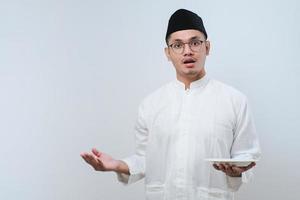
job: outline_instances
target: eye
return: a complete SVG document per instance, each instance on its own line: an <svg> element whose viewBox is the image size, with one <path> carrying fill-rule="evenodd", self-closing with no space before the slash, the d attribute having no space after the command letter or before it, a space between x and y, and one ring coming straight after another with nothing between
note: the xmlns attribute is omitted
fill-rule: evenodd
<svg viewBox="0 0 300 200"><path fill-rule="evenodd" d="M192 40L190 43L190 45L196 47L201 45L202 43L202 41L200 40Z"/></svg>
<svg viewBox="0 0 300 200"><path fill-rule="evenodd" d="M182 48L183 44L179 42L172 44L172 47L176 49L178 49Z"/></svg>

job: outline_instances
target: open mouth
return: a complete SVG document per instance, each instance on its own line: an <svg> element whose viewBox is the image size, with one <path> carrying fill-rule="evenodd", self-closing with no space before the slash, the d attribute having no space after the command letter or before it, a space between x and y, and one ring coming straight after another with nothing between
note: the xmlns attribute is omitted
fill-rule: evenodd
<svg viewBox="0 0 300 200"><path fill-rule="evenodd" d="M196 60L192 58L188 58L183 60L183 64L193 64L197 61Z"/></svg>

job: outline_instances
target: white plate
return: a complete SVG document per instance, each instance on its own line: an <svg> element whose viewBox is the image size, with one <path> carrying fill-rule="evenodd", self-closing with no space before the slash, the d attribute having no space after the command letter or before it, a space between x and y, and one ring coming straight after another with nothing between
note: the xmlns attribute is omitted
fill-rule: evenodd
<svg viewBox="0 0 300 200"><path fill-rule="evenodd" d="M241 166L247 166L252 162L256 162L259 160L249 159L231 159L209 158L210 159L205 159L205 160L216 164L225 163L232 165Z"/></svg>

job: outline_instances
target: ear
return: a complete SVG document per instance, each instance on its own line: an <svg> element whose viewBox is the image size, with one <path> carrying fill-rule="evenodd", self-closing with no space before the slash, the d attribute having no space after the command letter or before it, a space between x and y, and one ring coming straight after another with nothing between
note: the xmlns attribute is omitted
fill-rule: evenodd
<svg viewBox="0 0 300 200"><path fill-rule="evenodd" d="M168 61L170 61L171 60L169 48L167 47L164 48L164 49L166 57L167 57Z"/></svg>
<svg viewBox="0 0 300 200"><path fill-rule="evenodd" d="M206 44L206 55L209 55L210 51L210 41L206 41L205 46Z"/></svg>

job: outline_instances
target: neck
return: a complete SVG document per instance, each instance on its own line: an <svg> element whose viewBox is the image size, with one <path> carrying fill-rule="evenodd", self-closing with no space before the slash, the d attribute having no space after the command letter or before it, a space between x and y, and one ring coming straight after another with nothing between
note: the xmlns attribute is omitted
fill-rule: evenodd
<svg viewBox="0 0 300 200"><path fill-rule="evenodd" d="M177 80L178 80L183 83L185 84L185 90L190 89L190 87L191 83L200 79L204 77L206 73L204 73L206 72L199 74L195 76L189 77L185 76L181 76L177 74Z"/></svg>

